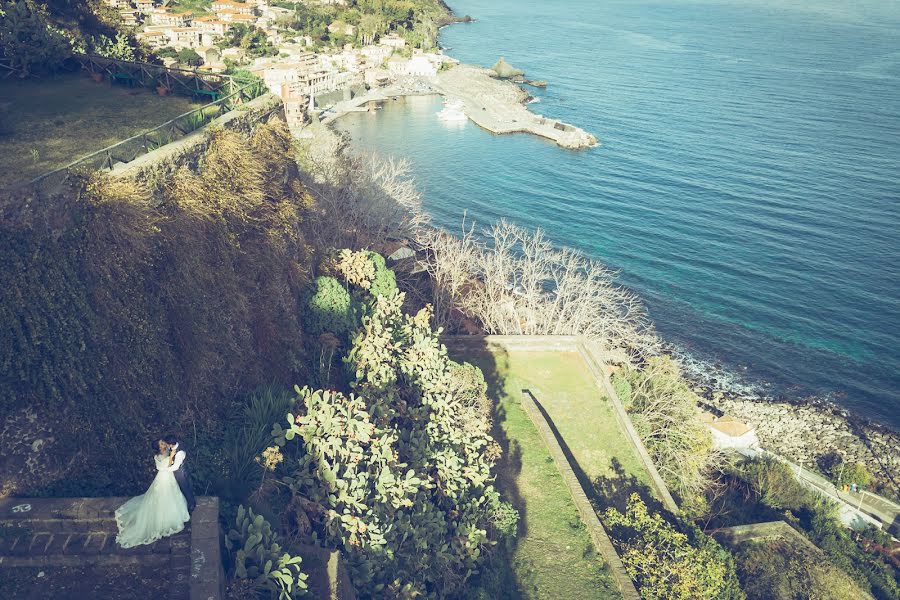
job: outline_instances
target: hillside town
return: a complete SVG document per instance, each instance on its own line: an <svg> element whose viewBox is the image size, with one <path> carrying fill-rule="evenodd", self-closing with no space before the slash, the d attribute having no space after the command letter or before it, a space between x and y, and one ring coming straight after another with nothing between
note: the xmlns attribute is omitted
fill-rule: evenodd
<svg viewBox="0 0 900 600"><path fill-rule="evenodd" d="M317 96L341 90L381 89L406 77L434 78L444 65L458 62L438 51L428 52L410 46L404 38L392 32L381 35L358 35L356 27L340 20L331 21L327 27L331 43L325 46L318 40L282 25L295 11L270 4L270 0L212 0L208 10L197 11L181 10L166 0L104 0L108 6L119 12L123 23L135 28L137 38L162 57L165 64L214 73L224 72L230 68L241 68L261 78L272 92L282 97L293 120L304 118ZM251 44L233 42L239 36L250 36L265 47L264 51L250 52L247 47ZM323 0L320 4L340 4L342 0Z"/></svg>

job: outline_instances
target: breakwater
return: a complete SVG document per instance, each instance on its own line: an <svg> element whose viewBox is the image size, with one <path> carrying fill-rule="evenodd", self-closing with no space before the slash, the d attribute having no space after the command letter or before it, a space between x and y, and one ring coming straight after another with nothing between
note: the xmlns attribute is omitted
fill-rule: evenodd
<svg viewBox="0 0 900 600"><path fill-rule="evenodd" d="M595 136L573 125L532 113L524 105L529 95L514 83L492 77L490 70L470 65L460 64L439 74L436 86L447 98L461 100L466 115L479 126L495 134L503 134L523 132L533 134L550 140L562 147L570 149L581 149L596 146L598 142Z"/></svg>

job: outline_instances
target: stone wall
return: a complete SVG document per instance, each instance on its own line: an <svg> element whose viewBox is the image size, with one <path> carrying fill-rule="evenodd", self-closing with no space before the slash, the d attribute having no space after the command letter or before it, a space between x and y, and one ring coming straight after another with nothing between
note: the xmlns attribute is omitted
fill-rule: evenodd
<svg viewBox="0 0 900 600"><path fill-rule="evenodd" d="M80 567L87 565L100 565L109 568L130 564L141 565L148 580L132 582L136 589L146 588L148 598L164 590L167 598L174 600L217 600L223 597L224 579L220 549L220 531L218 521L218 497L199 497L191 519L182 532L147 545L124 549L116 543L117 527L113 512L126 501L127 497L101 498L3 498L0 503L0 569ZM89 581L62 582L76 598L93 584ZM35 589L42 589L43 582L35 582Z"/></svg>
<svg viewBox="0 0 900 600"><path fill-rule="evenodd" d="M566 457L558 439L537 405L537 400L529 390L522 390L522 405L540 434L561 476L568 487L574 503L597 551L602 555L624 600L638 600L640 596L631 580L595 510Z"/></svg>
<svg viewBox="0 0 900 600"><path fill-rule="evenodd" d="M456 349L479 350L503 349L521 351L552 351L575 352L580 355L600 391L610 399L619 424L626 436L632 444L650 479L651 485L657 497L670 512L679 513L678 507L632 424L623 405L609 382L608 369L596 347L580 336L476 336L452 335L441 337L442 342Z"/></svg>
<svg viewBox="0 0 900 600"><path fill-rule="evenodd" d="M251 133L257 126L266 122L273 117L284 118L284 107L280 98L272 94L265 94L213 120L206 126L180 139L141 156L130 162L117 164L109 174L114 177L131 178L149 185L151 189L158 190L162 185L178 168L185 166L193 168L209 146L210 138L209 131L216 128L222 128L243 133Z"/></svg>

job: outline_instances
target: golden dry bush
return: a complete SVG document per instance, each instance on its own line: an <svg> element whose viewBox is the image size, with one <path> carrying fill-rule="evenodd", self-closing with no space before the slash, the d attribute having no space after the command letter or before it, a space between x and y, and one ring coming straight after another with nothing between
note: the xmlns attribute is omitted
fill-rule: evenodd
<svg viewBox="0 0 900 600"><path fill-rule="evenodd" d="M101 439L109 451L90 460L79 460L62 488L38 491L68 495L132 493L142 473L122 466L142 463L146 448L133 442L174 430L189 430L222 420L234 398L264 383L292 384L305 376L305 335L300 322L301 302L309 283L315 249L305 240L309 199L293 163L290 140L282 123L273 122L260 126L253 135L218 130L211 133L204 155L179 157L175 174L151 196L146 182L100 175L73 179L72 189L52 198L0 204L0 319L11 326L0 329L0 373L0 397L12 399L5 408L11 411L30 406L56 413L56 435L71 456L78 456Z"/></svg>
<svg viewBox="0 0 900 600"><path fill-rule="evenodd" d="M250 222L256 219L261 205L265 201L266 165L261 158L253 153L247 137L235 132L219 130L211 133L209 148L202 160L198 172L183 167L176 172L166 190L167 195L179 209L210 219L224 218L240 222Z"/></svg>

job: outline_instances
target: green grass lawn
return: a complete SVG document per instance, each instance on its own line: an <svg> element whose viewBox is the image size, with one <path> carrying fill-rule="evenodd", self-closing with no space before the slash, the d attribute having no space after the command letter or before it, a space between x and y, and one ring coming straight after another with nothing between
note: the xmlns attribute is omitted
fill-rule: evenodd
<svg viewBox="0 0 900 600"><path fill-rule="evenodd" d="M577 463L572 466L594 484L598 483L608 490L615 486L616 480L627 479L631 480L627 488L635 485L649 488L650 480L633 447L619 425L611 403L595 384L581 357L576 352L515 352L507 356L516 389L528 388L544 409Z"/></svg>
<svg viewBox="0 0 900 600"><path fill-rule="evenodd" d="M160 97L149 89L112 86L107 82L98 83L79 73L26 81L9 79L0 80L0 153L4 157L0 164L0 187L31 178L69 163L81 157L161 124L196 107L188 98L174 96Z"/></svg>
<svg viewBox="0 0 900 600"><path fill-rule="evenodd" d="M507 451L498 469L498 486L522 514L522 525L517 543L489 581L482 581L478 592L484 598L560 598L573 599L620 598L619 593L600 556L596 553L563 481L538 432L521 406L521 389L529 388L548 412L584 472L591 477L616 478L621 471L645 478L637 460L620 431L608 404L598 391L577 354L549 352L486 353L461 355L450 352L454 360L466 360L481 367L489 384L489 394L498 401L495 435ZM613 468L613 459L617 459L623 468Z"/></svg>

